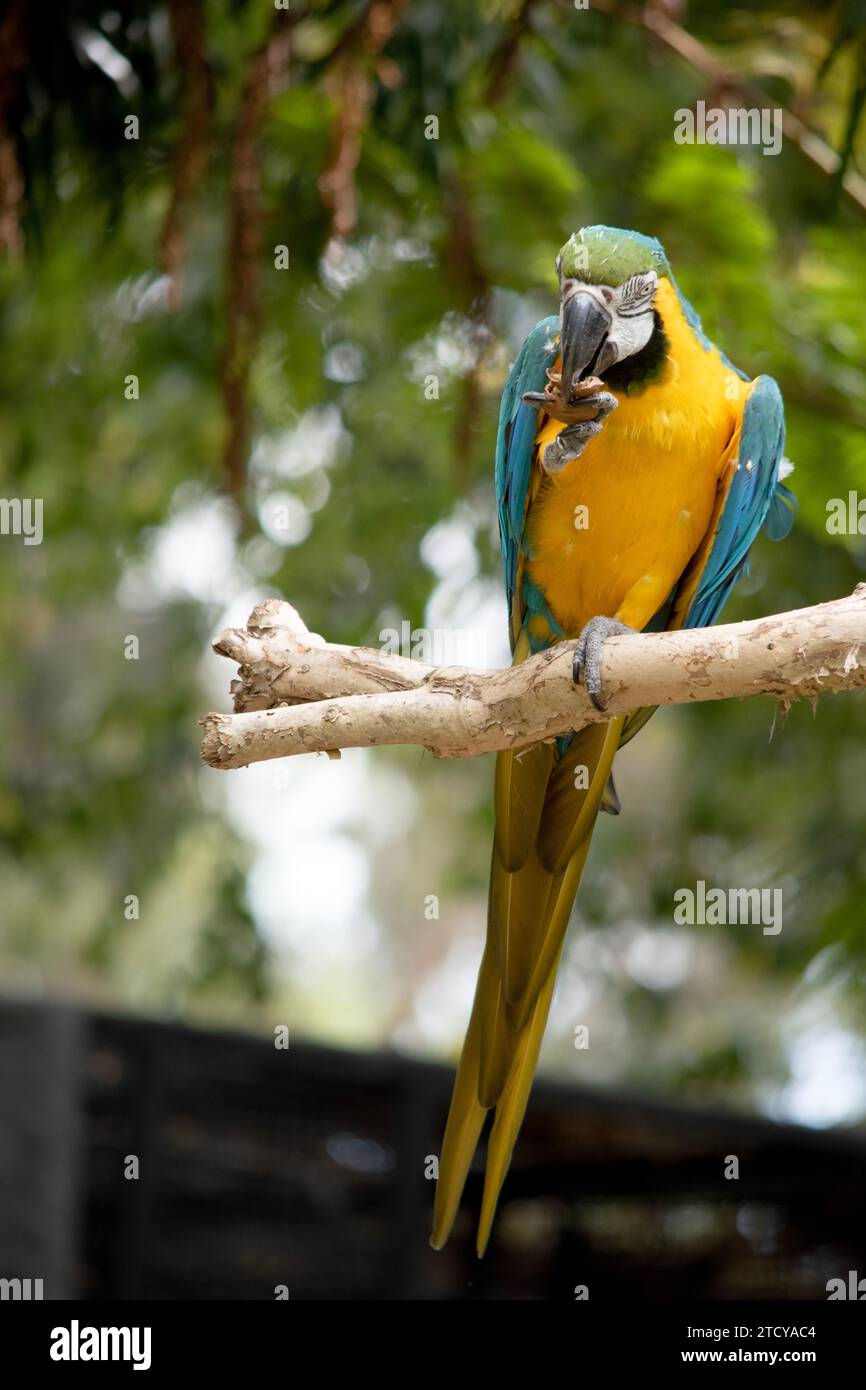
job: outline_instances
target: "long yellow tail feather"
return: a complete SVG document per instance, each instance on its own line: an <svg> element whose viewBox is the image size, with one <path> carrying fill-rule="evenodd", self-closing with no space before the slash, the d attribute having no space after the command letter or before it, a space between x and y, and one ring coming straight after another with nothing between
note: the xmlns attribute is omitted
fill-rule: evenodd
<svg viewBox="0 0 866 1390"><path fill-rule="evenodd" d="M478 1100L478 1086L482 1013L480 1000L493 970L486 948L479 973L475 1002L457 1071L439 1164L439 1176L436 1187L433 1228L429 1244L440 1250L450 1233L468 1173L487 1113Z"/></svg>
<svg viewBox="0 0 866 1390"><path fill-rule="evenodd" d="M509 1082L496 1108L495 1118L488 1144L483 1197L476 1242L477 1255L482 1258L486 1250L501 1189L510 1164L516 1139L525 1114L552 997L558 963L558 957L549 974L548 980L536 999L530 1021L522 1033L519 1047L516 1052Z"/></svg>
<svg viewBox="0 0 866 1390"><path fill-rule="evenodd" d="M551 752L532 761L536 748L525 755L499 754L509 765L497 767L496 790L497 834L492 855L487 937L470 1022L458 1067L440 1160L431 1244L440 1249L450 1231L488 1109L494 1109L478 1238L479 1256L486 1248L498 1199L527 1104L570 914L589 848L590 839L622 730L622 718L591 727L575 735L566 754L557 760ZM586 766L587 778L575 776L577 766Z"/></svg>

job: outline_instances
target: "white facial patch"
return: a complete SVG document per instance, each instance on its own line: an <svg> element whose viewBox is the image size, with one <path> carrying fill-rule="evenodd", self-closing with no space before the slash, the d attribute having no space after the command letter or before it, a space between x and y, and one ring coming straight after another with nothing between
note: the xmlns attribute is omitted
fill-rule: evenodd
<svg viewBox="0 0 866 1390"><path fill-rule="evenodd" d="M613 320L608 339L611 359L607 365L611 365L613 361L620 362L642 350L648 343L654 329L653 301L659 278L654 270L643 274L634 276L614 290L606 306Z"/></svg>

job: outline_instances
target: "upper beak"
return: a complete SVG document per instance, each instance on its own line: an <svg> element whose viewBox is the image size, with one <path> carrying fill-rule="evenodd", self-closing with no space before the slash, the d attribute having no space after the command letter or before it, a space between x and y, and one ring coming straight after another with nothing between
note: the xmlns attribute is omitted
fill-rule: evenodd
<svg viewBox="0 0 866 1390"><path fill-rule="evenodd" d="M596 298L590 292L581 290L574 293L562 304L560 320L561 370L562 393L567 400L571 400L574 386L598 360L608 332L612 324L612 318L599 304Z"/></svg>

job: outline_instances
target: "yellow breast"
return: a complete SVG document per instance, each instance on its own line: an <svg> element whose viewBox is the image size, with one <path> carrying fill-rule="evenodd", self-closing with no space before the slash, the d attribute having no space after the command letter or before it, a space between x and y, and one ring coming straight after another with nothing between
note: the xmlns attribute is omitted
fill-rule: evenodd
<svg viewBox="0 0 866 1390"><path fill-rule="evenodd" d="M725 365L716 349L705 350L684 318L679 300L669 280L661 279L655 300L669 341L668 360L660 378L634 397L615 392L620 403L580 457L555 476L542 475L537 454L560 433L562 425L544 416L536 440L535 487L526 523L530 554L526 573L543 591L556 618L568 636L576 635L591 616L620 614L627 597L628 623L643 627L669 593L708 530L728 444L739 421L749 386Z"/></svg>

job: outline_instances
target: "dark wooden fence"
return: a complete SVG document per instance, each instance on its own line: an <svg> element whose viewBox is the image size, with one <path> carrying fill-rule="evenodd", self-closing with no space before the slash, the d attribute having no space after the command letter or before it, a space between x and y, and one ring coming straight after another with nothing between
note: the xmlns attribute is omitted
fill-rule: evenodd
<svg viewBox="0 0 866 1390"><path fill-rule="evenodd" d="M272 1299L285 1287L292 1299L573 1299L579 1285L594 1299L825 1299L828 1279L866 1272L866 1142L860 1134L811 1130L609 1093L538 1084L533 1097L490 1251L482 1263L472 1253L473 1212L480 1197L479 1171L472 1174L461 1224L443 1254L426 1245L434 1183L424 1175L438 1149L452 1072L394 1055L367 1055L299 1045L279 1051L271 1040L85 1013L58 1005L0 1004L0 1278L42 1278L46 1299ZM732 1156L738 1160L739 1178L725 1177Z"/></svg>

